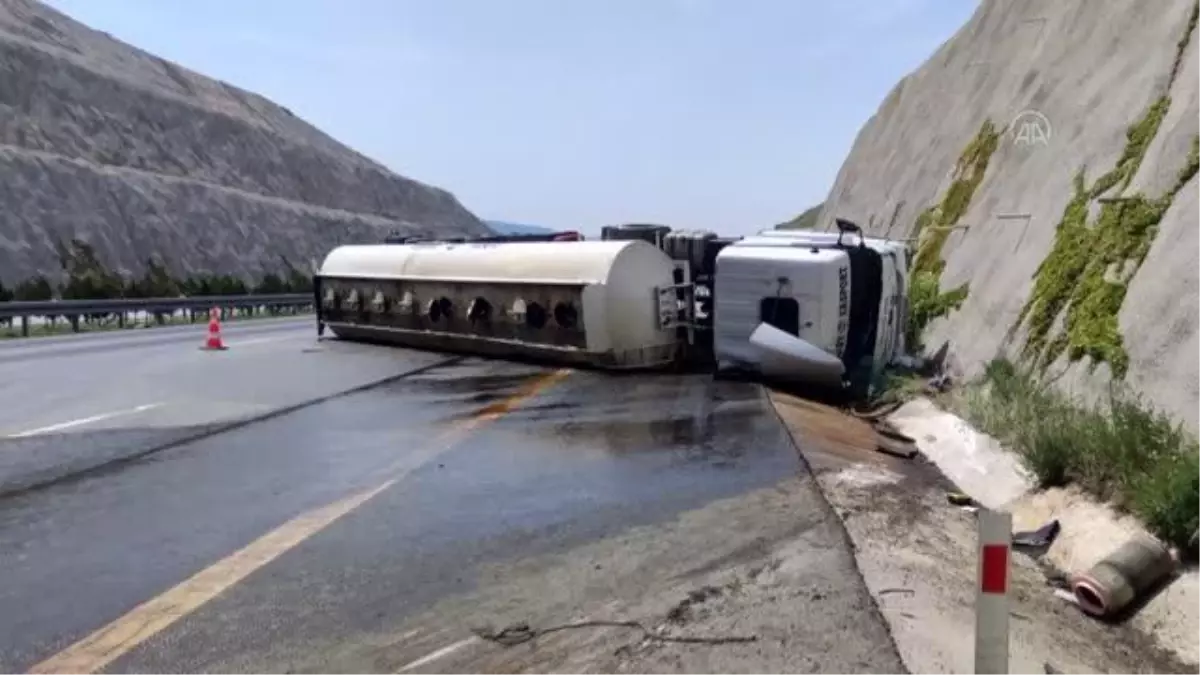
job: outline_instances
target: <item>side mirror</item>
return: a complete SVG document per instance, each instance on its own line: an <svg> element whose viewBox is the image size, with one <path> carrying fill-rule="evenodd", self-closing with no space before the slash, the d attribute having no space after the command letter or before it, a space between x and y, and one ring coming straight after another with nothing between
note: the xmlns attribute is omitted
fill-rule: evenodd
<svg viewBox="0 0 1200 675"><path fill-rule="evenodd" d="M837 245L842 247L844 234L853 233L859 235L860 239L860 246L864 245L861 228L855 223L846 219L840 218L835 218L835 223L839 231L839 236L837 240Z"/></svg>

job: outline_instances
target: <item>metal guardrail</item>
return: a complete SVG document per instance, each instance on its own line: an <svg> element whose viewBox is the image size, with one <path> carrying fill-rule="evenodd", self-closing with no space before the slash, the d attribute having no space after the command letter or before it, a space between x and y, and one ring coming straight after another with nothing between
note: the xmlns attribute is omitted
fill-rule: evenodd
<svg viewBox="0 0 1200 675"><path fill-rule="evenodd" d="M0 302L0 320L21 318L22 335L29 336L29 318L59 316L69 319L74 331L78 332L80 317L117 314L119 325L124 325L125 315L132 313L163 314L185 311L207 311L213 307L223 311L227 309L301 307L314 305L314 296L310 293L289 293L281 294L202 296L167 298L122 298L87 300L20 301Z"/></svg>

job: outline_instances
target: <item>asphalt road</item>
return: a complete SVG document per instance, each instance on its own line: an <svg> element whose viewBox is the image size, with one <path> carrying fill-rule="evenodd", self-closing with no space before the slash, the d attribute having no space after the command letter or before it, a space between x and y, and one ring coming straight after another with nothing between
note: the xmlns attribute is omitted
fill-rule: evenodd
<svg viewBox="0 0 1200 675"><path fill-rule="evenodd" d="M315 339L310 320L229 327L227 352L199 352L202 331L168 328L158 335L93 335L0 346L1 465L10 486L0 508L0 671L144 672L281 671L707 670L896 672L902 666L855 570L843 536L759 388L700 375L610 376ZM495 622L576 620L584 615L659 620L696 588L714 588L711 612L692 627L778 634L751 645L648 647L638 634L617 630L539 638L539 644L508 648L479 640L470 629Z"/></svg>
<svg viewBox="0 0 1200 675"><path fill-rule="evenodd" d="M131 457L238 422L342 392L443 360L437 354L393 352L362 345L316 340L313 317L268 319L226 324L222 329L227 352L202 351L206 329L204 325L163 327L138 331L97 333L41 338L0 340L0 492L1 496L122 458ZM62 434L68 434L71 442L60 442Z"/></svg>

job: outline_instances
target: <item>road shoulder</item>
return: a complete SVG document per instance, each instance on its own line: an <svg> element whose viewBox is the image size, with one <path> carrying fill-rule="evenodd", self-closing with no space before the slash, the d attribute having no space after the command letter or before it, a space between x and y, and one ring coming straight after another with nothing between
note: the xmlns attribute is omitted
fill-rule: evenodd
<svg viewBox="0 0 1200 675"><path fill-rule="evenodd" d="M477 571L475 590L448 598L403 621L349 639L331 639L328 644L282 644L248 661L213 664L220 671L393 672L904 672L885 625L858 576L842 528L821 500L810 476L786 477L776 485L715 501L664 522L644 525L562 552L493 563ZM522 624L544 634L519 644L503 645L479 636ZM638 626L589 625L567 628L568 623L634 621ZM672 638L702 639L694 643L674 642ZM739 637L753 637L753 642L727 641Z"/></svg>
<svg viewBox="0 0 1200 675"><path fill-rule="evenodd" d="M906 667L912 672L972 672L976 570L976 527L974 514L949 504L945 494L955 486L919 455L908 461L874 451L874 433L868 424L838 411L774 392L772 400L853 543L855 561L890 630ZM1046 665L1063 672L1194 672L1130 627L1108 625L1086 618L1076 608L1055 597L1041 565L1029 558L1014 552L1011 581L1010 672L1047 672Z"/></svg>

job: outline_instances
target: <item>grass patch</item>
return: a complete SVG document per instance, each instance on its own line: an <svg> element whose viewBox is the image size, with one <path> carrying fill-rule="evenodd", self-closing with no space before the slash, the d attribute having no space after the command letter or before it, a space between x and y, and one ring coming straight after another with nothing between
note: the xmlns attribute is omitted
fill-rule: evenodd
<svg viewBox="0 0 1200 675"><path fill-rule="evenodd" d="M966 212L973 196L984 176L991 157L997 147L1002 131L987 119L962 153L955 166L952 181L941 202L918 214L911 236L918 240L918 246L911 265L909 299L910 312L908 344L919 347L922 333L930 322L959 308L969 294L969 286L965 284L946 292L941 291L940 282L945 263L942 257L942 250L953 228Z"/></svg>
<svg viewBox="0 0 1200 675"><path fill-rule="evenodd" d="M964 398L967 416L973 424L1018 451L1044 488L1075 483L1093 495L1137 516L1155 535L1196 557L1196 550L1191 538L1197 530L1200 508L1200 445L1166 414L1154 410L1139 397L1121 388L1113 388L1102 403L1090 406L1080 404L1038 379L1033 371L999 359L989 364L981 382L971 388Z"/></svg>

